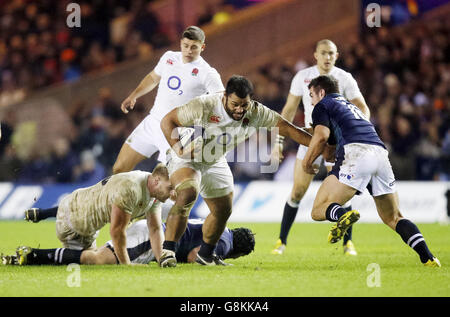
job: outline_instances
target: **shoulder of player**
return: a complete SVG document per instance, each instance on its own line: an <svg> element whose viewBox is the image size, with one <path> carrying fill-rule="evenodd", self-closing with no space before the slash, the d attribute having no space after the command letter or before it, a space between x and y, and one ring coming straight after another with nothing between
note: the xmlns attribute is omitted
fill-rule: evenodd
<svg viewBox="0 0 450 317"><path fill-rule="evenodd" d="M136 190L138 191L141 186L142 182L146 181L148 176L152 173L150 173L142 171L132 171L130 172L117 174L112 176L109 182L113 185L116 185L121 187L116 190L124 189L125 190L132 190L130 191Z"/></svg>
<svg viewBox="0 0 450 317"><path fill-rule="evenodd" d="M263 113L272 112L277 113L277 112L271 109L262 103L258 101L254 100L251 100L252 105L248 111L249 113L249 115L254 116L262 115Z"/></svg>
<svg viewBox="0 0 450 317"><path fill-rule="evenodd" d="M335 66L333 69L333 73L336 75L345 79L353 79L353 75L349 72L348 72L341 68ZM332 73L331 75L333 75Z"/></svg>
<svg viewBox="0 0 450 317"><path fill-rule="evenodd" d="M294 78L307 78L311 73L315 71L315 67L317 66L311 66L300 70L295 74Z"/></svg>
<svg viewBox="0 0 450 317"><path fill-rule="evenodd" d="M162 60L170 58L175 58L177 57L176 53L180 53L181 52L177 52L169 50L165 52L161 55L160 59Z"/></svg>
<svg viewBox="0 0 450 317"><path fill-rule="evenodd" d="M205 94L195 97L188 102L187 105L192 108L193 107L197 109L200 107L205 111L206 110L207 111L215 107L219 104L221 104L221 99L223 95L223 93L215 93L211 94Z"/></svg>
<svg viewBox="0 0 450 317"><path fill-rule="evenodd" d="M200 68L201 71L202 69L205 76L212 75L219 75L218 71L207 62L200 56L198 61L194 64L195 67Z"/></svg>

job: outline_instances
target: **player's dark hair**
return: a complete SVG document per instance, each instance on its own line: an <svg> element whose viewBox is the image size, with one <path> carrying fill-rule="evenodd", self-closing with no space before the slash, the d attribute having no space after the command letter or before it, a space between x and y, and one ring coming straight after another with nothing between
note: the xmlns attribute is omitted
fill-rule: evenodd
<svg viewBox="0 0 450 317"><path fill-rule="evenodd" d="M335 93L339 93L339 88L337 80L332 76L328 75L320 75L312 80L308 86L309 90L312 86L316 92L321 89L324 89L325 93L326 94Z"/></svg>
<svg viewBox="0 0 450 317"><path fill-rule="evenodd" d="M236 228L231 230L233 237L233 248L231 252L226 257L232 257L237 254L243 255L247 255L253 251L255 244L255 240L254 235L250 229L241 227L242 228Z"/></svg>
<svg viewBox="0 0 450 317"><path fill-rule="evenodd" d="M248 96L252 96L253 92L253 85L248 79L243 76L237 75L233 75L228 81L226 87L225 94L228 96L234 93L240 98L244 98Z"/></svg>
<svg viewBox="0 0 450 317"><path fill-rule="evenodd" d="M186 38L190 40L199 41L202 43L204 43L205 39L205 35L203 30L200 28L196 26L190 26L186 28L182 34L182 39L185 38Z"/></svg>

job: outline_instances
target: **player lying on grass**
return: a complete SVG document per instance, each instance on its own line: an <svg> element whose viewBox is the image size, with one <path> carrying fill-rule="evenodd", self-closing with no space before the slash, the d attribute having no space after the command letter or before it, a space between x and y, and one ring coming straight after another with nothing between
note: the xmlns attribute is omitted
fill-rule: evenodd
<svg viewBox="0 0 450 317"><path fill-rule="evenodd" d="M417 226L409 220L404 218L400 212L398 204L398 197L395 187L395 179L385 145L380 139L373 125L358 108L339 94L338 84L334 77L326 75L322 75L313 79L308 86L314 108L312 114L314 133L302 165L305 172L314 175L317 171L313 166L313 162L322 152L327 142L336 142L336 162L329 176L324 180L319 189L314 202L312 212L312 218L317 221L329 220L336 223L332 228L328 237L329 243L335 243L340 240L350 226L358 220L360 216L356 210L346 211L342 206L356 194L361 193L367 187L374 200L379 215L383 222L398 233L405 242L418 253L421 262L427 266L440 267L439 260L433 256Z"/></svg>
<svg viewBox="0 0 450 317"><path fill-rule="evenodd" d="M2 256L2 263L6 265L44 265L48 264L61 265L73 263L84 264L118 264L119 262L115 253L113 241L111 240L97 250L86 250L80 251L78 257L69 256L65 257L65 250L61 248L53 249L37 249L24 246L18 247L16 251L16 255L8 256ZM233 229L225 228L216 247L215 252L220 258L237 258L241 256L247 255L254 250L255 242L254 236L251 230L247 228L239 228ZM146 264L156 260L155 256L152 249L148 228L145 220L139 220L134 223L126 230L127 244L127 252L130 259L131 263ZM201 243L202 235L203 220L195 219L190 219L185 232L178 243L176 255L177 261L181 263L194 263ZM163 223L163 228L165 231L165 226Z"/></svg>
<svg viewBox="0 0 450 317"><path fill-rule="evenodd" d="M110 223L110 233L117 257L120 264L130 264L130 259L126 250L127 240L125 232L130 220L144 216L146 217L151 242L156 259L159 260L161 252L164 235L161 224L161 202L165 202L173 192L167 169L164 164L158 164L152 172L135 171L113 175L90 187L78 189L62 199L56 211L56 235L63 245L64 257L78 259L83 249L96 249L96 239L99 231L106 223ZM55 208L48 210L41 210L43 214L55 212Z"/></svg>
<svg viewBox="0 0 450 317"><path fill-rule="evenodd" d="M177 243L185 230L190 211L197 199L198 193L202 196L210 211L203 228L203 237L202 244L197 256L197 262L204 265L227 264L216 260L213 251L232 211L233 192L234 188L232 173L225 158L226 153L248 138L259 129L268 129L277 128L280 135L286 136L301 144L308 145L311 138L310 134L284 120L278 113L251 99L254 87L246 77L234 75L228 80L225 93L211 94L198 97L168 113L161 121L161 128L171 148L167 154L167 165L172 183L177 193L176 202L169 212L160 265L164 267L172 267L176 266L175 252ZM193 126L200 127L205 130L202 136L204 141L200 151L196 151L195 146L193 158L189 150L187 158L178 138L173 132L179 128Z"/></svg>

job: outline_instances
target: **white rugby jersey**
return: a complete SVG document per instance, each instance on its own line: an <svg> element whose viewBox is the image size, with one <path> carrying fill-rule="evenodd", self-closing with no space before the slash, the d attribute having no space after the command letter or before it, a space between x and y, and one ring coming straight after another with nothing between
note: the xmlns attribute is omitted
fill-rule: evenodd
<svg viewBox="0 0 450 317"><path fill-rule="evenodd" d="M154 198L150 196L147 185L148 176L152 173L140 171L132 171L125 173L121 173L108 177L94 185L89 187L76 190L64 199L69 199L69 218L71 227L78 233L82 235L89 235L94 233L110 221L112 206L114 204L130 215L132 219L142 216L149 212L153 212L162 204Z"/></svg>
<svg viewBox="0 0 450 317"><path fill-rule="evenodd" d="M305 118L305 127L310 127L312 123L312 113L313 107L311 103L308 86L312 80L320 75L317 65L299 71L294 77L291 83L290 94L297 96L301 96L303 101ZM339 87L339 93L343 95L348 101L362 96L356 81L351 74L337 67L333 67L331 71L326 75L331 75L338 81Z"/></svg>
<svg viewBox="0 0 450 317"><path fill-rule="evenodd" d="M195 97L208 93L217 93L225 90L219 74L216 70L212 67L200 56L194 61L189 63L183 63L181 52L167 51L160 59L154 70L157 75L161 76L154 104L150 112L156 119L160 120L169 112L176 107L184 104Z"/></svg>
<svg viewBox="0 0 450 317"><path fill-rule="evenodd" d="M224 93L218 93L216 94L199 96L188 103L179 107L177 113L179 122L184 126L200 126L204 129L203 154L202 163L213 164L223 157L238 144L244 141L260 128L266 128L271 129L277 125L280 115L257 101L251 100L251 104L243 118L238 121L231 118L226 111L222 102Z"/></svg>

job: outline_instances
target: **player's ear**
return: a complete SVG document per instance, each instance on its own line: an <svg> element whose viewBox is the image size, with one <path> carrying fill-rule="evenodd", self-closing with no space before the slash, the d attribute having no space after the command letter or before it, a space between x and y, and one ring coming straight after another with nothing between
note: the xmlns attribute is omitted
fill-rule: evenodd
<svg viewBox="0 0 450 317"><path fill-rule="evenodd" d="M325 90L321 88L319 92L319 97L322 98L326 95L326 94Z"/></svg>
<svg viewBox="0 0 450 317"><path fill-rule="evenodd" d="M206 45L204 42L201 47L201 52L203 52L206 46Z"/></svg>
<svg viewBox="0 0 450 317"><path fill-rule="evenodd" d="M339 52L336 51L335 57L336 55L336 61L339 57Z"/></svg>

